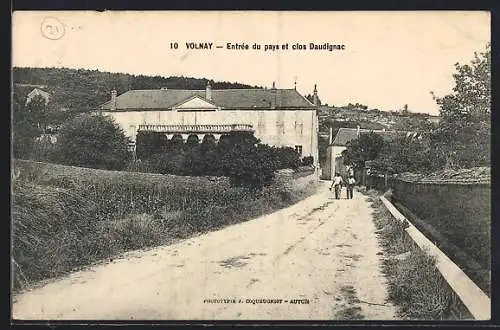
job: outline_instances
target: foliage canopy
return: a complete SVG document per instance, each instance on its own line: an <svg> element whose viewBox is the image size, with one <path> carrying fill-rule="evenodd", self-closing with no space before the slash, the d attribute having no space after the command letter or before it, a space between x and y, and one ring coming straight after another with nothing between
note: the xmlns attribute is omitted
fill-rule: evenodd
<svg viewBox="0 0 500 330"><path fill-rule="evenodd" d="M103 169L119 170L124 168L130 157L128 150L128 140L120 127L109 117L99 115L81 114L67 122L61 127L54 155L55 160L61 164Z"/></svg>

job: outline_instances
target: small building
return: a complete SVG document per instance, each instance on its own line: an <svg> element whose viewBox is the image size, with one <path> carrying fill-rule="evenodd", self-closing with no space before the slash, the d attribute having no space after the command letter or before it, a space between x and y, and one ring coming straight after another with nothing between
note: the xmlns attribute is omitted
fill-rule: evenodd
<svg viewBox="0 0 500 330"><path fill-rule="evenodd" d="M343 151L347 149L347 144L352 141L358 138L360 134L373 132L379 134L384 140L393 138L399 135L414 138L421 138L420 134L416 132L397 131L381 129L382 130L363 129L358 126L357 128L340 128L334 138L332 135L332 131L330 130L329 146L327 148L327 152L325 166L323 169L322 178L327 180L331 180L336 172L344 174L345 168L344 160L342 154Z"/></svg>
<svg viewBox="0 0 500 330"><path fill-rule="evenodd" d="M50 93L38 88L34 88L27 96L26 99L26 103L24 104L28 104L35 96L41 96L45 101L45 105L47 105L50 101Z"/></svg>

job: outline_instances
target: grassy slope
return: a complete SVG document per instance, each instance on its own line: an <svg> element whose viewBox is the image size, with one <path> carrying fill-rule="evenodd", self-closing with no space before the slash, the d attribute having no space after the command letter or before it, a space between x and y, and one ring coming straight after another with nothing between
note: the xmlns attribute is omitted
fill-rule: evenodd
<svg viewBox="0 0 500 330"><path fill-rule="evenodd" d="M224 178L184 177L139 173L107 171L25 161L15 161L15 168L20 169L21 176L13 183L12 206L14 290L30 287L38 281L59 276L70 271L130 250L172 243L176 239L185 238L247 220L280 209L312 194L315 190L315 184L309 185L297 192L280 185L275 185L258 192L231 187Z"/></svg>

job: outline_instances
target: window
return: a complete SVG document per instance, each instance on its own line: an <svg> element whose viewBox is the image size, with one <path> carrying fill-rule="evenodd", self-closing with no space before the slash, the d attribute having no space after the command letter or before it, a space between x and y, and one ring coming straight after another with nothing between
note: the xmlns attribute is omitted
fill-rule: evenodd
<svg viewBox="0 0 500 330"><path fill-rule="evenodd" d="M261 111L259 111L258 114L258 128L259 134L264 134L265 132L265 122L264 113Z"/></svg>
<svg viewBox="0 0 500 330"><path fill-rule="evenodd" d="M277 134L280 135L284 135L285 131L284 122L284 113L283 111L279 111L277 115L276 125L277 129Z"/></svg>
<svg viewBox="0 0 500 330"><path fill-rule="evenodd" d="M295 151L301 156L302 156L302 146L300 145L296 145L295 147Z"/></svg>
<svg viewBox="0 0 500 330"><path fill-rule="evenodd" d="M295 119L295 133L298 135L303 136L303 123L301 119L297 119L296 121Z"/></svg>

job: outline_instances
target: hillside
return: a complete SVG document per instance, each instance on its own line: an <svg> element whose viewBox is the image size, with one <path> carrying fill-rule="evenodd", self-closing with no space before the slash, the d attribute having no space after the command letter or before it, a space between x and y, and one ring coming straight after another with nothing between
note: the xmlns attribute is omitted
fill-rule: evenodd
<svg viewBox="0 0 500 330"><path fill-rule="evenodd" d="M87 111L110 99L111 90L116 89L119 94L132 89L159 89L163 87L175 89L204 89L209 80L175 76L169 77L136 75L120 73L101 72L97 70L72 69L64 68L24 68L13 67L14 99L23 99L33 88L38 87L52 94L51 105L54 109L64 108L79 111ZM214 89L233 88L259 88L239 83L210 81Z"/></svg>

